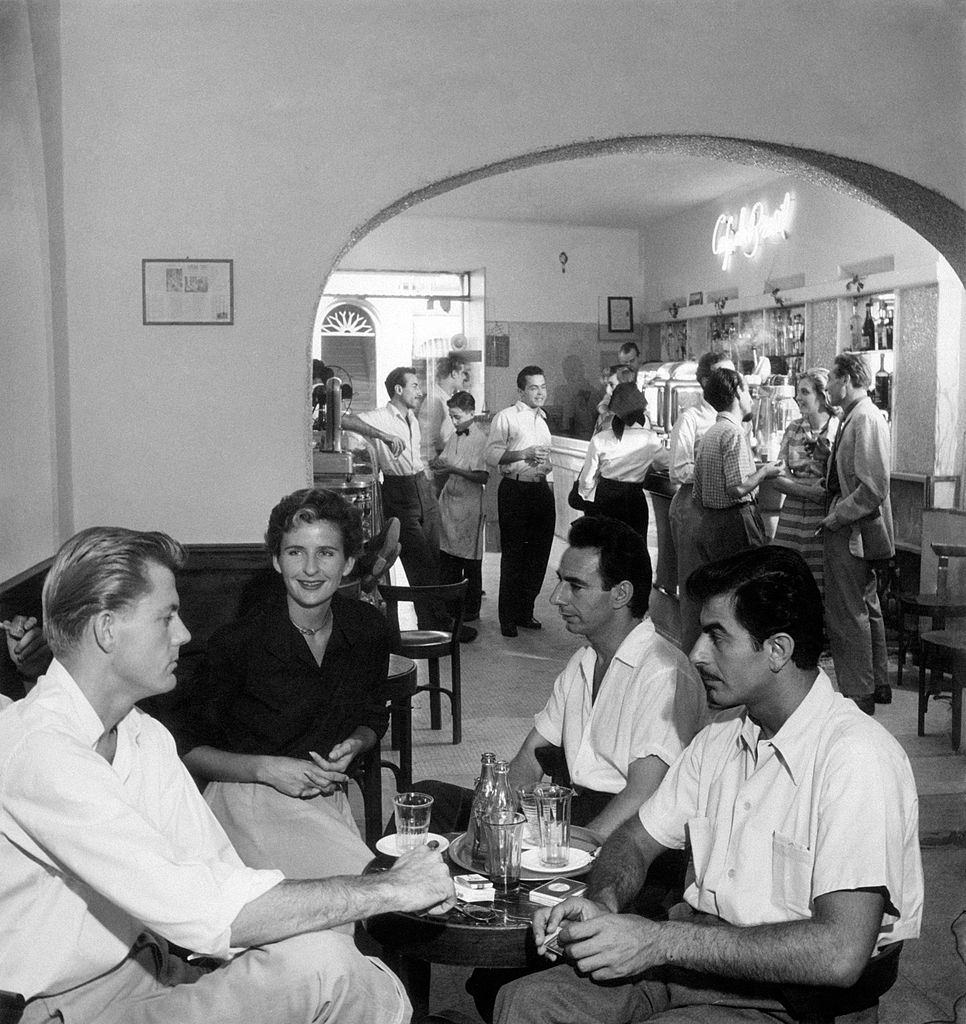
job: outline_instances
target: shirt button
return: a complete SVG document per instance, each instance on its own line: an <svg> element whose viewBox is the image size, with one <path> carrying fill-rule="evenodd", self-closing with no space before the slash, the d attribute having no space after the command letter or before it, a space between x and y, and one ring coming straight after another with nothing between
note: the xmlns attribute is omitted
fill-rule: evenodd
<svg viewBox="0 0 966 1024"><path fill-rule="evenodd" d="M750 801L745 801L743 806L746 811L750 810L751 809L751 805Z"/></svg>
<svg viewBox="0 0 966 1024"><path fill-rule="evenodd" d="M729 869L727 873L728 877L733 879L735 877L736 873L735 869Z"/></svg>

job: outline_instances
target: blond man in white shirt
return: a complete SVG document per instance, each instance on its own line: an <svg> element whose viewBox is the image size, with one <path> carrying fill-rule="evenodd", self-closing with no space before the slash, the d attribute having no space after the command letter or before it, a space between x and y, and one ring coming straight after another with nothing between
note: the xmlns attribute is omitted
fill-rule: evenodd
<svg viewBox="0 0 966 1024"><path fill-rule="evenodd" d="M73 1020L113 1024L205 1024L227 1020L261 1024L331 1021L408 1021L411 1008L398 980L380 964L360 955L349 937L327 929L386 910L447 907L453 892L442 858L426 851L400 861L387 876L288 881L277 871L244 867L177 755L171 735L134 703L173 689L179 648L191 637L180 618L174 571L184 564L183 548L164 534L99 527L80 532L60 549L46 581L43 596L45 631L55 659L29 695L0 712L0 979L28 999L23 1024ZM167 942L226 962L210 972L173 954Z"/></svg>
<svg viewBox="0 0 966 1024"><path fill-rule="evenodd" d="M688 585L701 603L702 637L691 652L712 708L730 709L701 731L669 771L651 799L606 841L591 875L587 895L534 914L533 928L539 951L559 926L558 944L571 962L502 989L495 1016L499 1024L596 1020L618 1024L648 1020L789 1021L822 1002L876 997L862 985L871 958L895 943L919 935L923 897L916 789L908 759L895 739L834 689L817 664L822 645L822 601L809 568L798 553L776 545L745 551L697 570ZM620 911L630 903L655 855L684 846L690 840L695 878L664 924Z"/></svg>

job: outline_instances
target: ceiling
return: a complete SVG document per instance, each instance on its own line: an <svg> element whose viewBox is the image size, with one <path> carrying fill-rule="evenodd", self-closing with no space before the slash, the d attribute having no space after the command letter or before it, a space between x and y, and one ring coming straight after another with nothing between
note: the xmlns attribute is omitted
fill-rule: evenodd
<svg viewBox="0 0 966 1024"><path fill-rule="evenodd" d="M776 170L699 157L655 153L636 155L608 155L547 163L502 173L463 186L412 207L409 212L412 217L440 218L444 217L525 222L561 223L612 228L644 228L670 216L733 191L755 187L780 176Z"/></svg>

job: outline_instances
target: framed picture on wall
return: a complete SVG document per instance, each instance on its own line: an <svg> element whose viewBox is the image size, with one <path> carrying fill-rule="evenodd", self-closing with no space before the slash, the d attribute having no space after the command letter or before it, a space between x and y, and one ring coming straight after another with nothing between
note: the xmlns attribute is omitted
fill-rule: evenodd
<svg viewBox="0 0 966 1024"><path fill-rule="evenodd" d="M699 291L689 293L688 306L702 305L704 299L703 292Z"/></svg>
<svg viewBox="0 0 966 1024"><path fill-rule="evenodd" d="M233 261L226 259L193 260L183 259L142 259L142 293L143 325L233 325Z"/></svg>
<svg viewBox="0 0 966 1024"><path fill-rule="evenodd" d="M608 332L613 333L633 333L632 297L609 297L607 309L608 313Z"/></svg>

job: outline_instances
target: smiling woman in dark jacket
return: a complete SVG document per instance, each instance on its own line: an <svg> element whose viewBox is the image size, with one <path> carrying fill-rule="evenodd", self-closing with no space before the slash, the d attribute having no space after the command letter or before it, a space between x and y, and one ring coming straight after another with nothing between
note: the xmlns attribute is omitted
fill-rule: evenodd
<svg viewBox="0 0 966 1024"><path fill-rule="evenodd" d="M385 619L368 604L339 595L338 588L363 545L359 513L334 492L307 489L288 496L272 511L265 540L282 583L253 613L213 634L196 692L200 697L180 714L175 729L181 754L192 773L208 782L204 795L245 863L254 867L275 866L294 879L360 872L371 857L352 818L344 788L348 763L375 743L387 726L387 712L374 694L386 677L391 635Z"/></svg>

